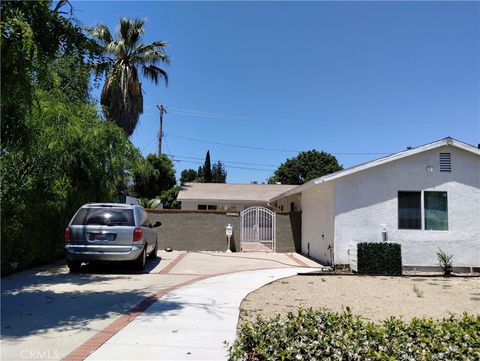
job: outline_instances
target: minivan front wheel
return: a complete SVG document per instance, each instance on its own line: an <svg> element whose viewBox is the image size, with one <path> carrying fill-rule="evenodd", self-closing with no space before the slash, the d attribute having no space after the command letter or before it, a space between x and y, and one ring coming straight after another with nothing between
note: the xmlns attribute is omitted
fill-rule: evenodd
<svg viewBox="0 0 480 361"><path fill-rule="evenodd" d="M73 260L69 260L68 262L67 260L67 265L71 273L75 273L80 271L81 263L83 262Z"/></svg>
<svg viewBox="0 0 480 361"><path fill-rule="evenodd" d="M140 254L138 258L134 261L135 269L139 271L143 271L145 267L146 263L147 254L146 253L146 247L144 247L141 254Z"/></svg>

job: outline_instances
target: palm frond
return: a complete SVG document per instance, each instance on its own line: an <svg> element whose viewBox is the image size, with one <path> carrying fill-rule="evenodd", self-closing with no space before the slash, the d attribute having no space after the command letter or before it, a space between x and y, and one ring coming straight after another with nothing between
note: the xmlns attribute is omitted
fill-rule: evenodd
<svg viewBox="0 0 480 361"><path fill-rule="evenodd" d="M165 49L168 45L168 43L162 41L158 41L151 44L146 45L142 43L138 45L134 51L132 52L132 56L135 56L143 54L147 52L154 51L161 53L165 56Z"/></svg>
<svg viewBox="0 0 480 361"><path fill-rule="evenodd" d="M108 73L110 70L112 66L112 64L111 60L110 60L99 63L90 64L90 68L94 71L95 75L99 75L104 73Z"/></svg>
<svg viewBox="0 0 480 361"><path fill-rule="evenodd" d="M137 63L142 64L150 63L155 64L159 62L161 62L168 65L170 62L170 58L164 53L160 51L154 50L149 50L147 51L142 53L136 54L132 56L132 60Z"/></svg>
<svg viewBox="0 0 480 361"><path fill-rule="evenodd" d="M133 49L136 45L140 38L144 33L144 28L145 20L138 18L133 19L121 18L120 21L119 32L121 39L123 39L128 49Z"/></svg>
<svg viewBox="0 0 480 361"><path fill-rule="evenodd" d="M168 73L154 64L158 63L169 64L169 58L163 50L169 45L164 41L156 41L150 44L141 44L145 21L141 19L130 20L125 18L120 20L117 36L113 38L107 27L101 24L94 29L93 27L90 32L102 49L103 53L110 54L108 58L104 57L102 61L90 67L98 73L106 74L104 86L101 95L101 102L106 118L114 122L126 132L129 136L133 133L140 116L143 112L143 95L138 66L142 66L142 76L151 80L156 84L163 79L168 85Z"/></svg>
<svg viewBox="0 0 480 361"><path fill-rule="evenodd" d="M151 80L157 85L159 81L162 77L164 80L166 85L168 86L168 76L167 72L160 68L154 65L150 65L148 66L143 66L143 75Z"/></svg>
<svg viewBox="0 0 480 361"><path fill-rule="evenodd" d="M113 38L108 27L105 24L101 23L95 26L96 27L87 28L87 30L94 38L100 42L100 44L105 45L113 41Z"/></svg>
<svg viewBox="0 0 480 361"><path fill-rule="evenodd" d="M141 85L136 68L131 66L124 66L118 62L116 62L106 79L101 95L101 103L103 107L105 115L108 119L113 121L126 132L129 136L133 133L140 116L143 112L143 95Z"/></svg>

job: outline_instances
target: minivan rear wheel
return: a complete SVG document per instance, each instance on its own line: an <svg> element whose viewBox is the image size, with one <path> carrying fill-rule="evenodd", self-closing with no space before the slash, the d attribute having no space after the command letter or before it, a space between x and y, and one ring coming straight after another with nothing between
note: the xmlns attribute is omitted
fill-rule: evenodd
<svg viewBox="0 0 480 361"><path fill-rule="evenodd" d="M158 244L158 243L156 240L155 246L152 252L149 254L149 258L152 259L153 259L157 258Z"/></svg>
<svg viewBox="0 0 480 361"><path fill-rule="evenodd" d="M146 259L147 257L146 252L146 248L145 246L138 258L134 261L135 269L139 271L143 271L145 267L146 263Z"/></svg>
<svg viewBox="0 0 480 361"><path fill-rule="evenodd" d="M82 263L81 261L69 260L68 262L67 260L67 265L71 273L75 273L80 271L81 263Z"/></svg>

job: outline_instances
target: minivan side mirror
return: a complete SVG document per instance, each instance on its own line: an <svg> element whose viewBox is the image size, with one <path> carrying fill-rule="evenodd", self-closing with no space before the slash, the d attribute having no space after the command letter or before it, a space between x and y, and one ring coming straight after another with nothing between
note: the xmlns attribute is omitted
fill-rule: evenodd
<svg viewBox="0 0 480 361"><path fill-rule="evenodd" d="M160 226L163 224L159 221L155 222L155 223L153 227L155 228Z"/></svg>

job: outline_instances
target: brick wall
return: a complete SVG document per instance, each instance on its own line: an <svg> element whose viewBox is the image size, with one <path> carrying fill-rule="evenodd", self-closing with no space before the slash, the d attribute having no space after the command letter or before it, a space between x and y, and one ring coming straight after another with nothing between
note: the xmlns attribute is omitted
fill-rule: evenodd
<svg viewBox="0 0 480 361"><path fill-rule="evenodd" d="M227 248L227 242L225 234L225 227L230 223L233 228L233 235L231 238L231 251L240 251L240 216L227 216L227 212L213 211L179 210L147 210L153 223L161 220L162 226L157 228L157 232L159 245L159 249L164 249L169 247L175 250L206 251L225 251ZM279 212L276 217L277 227L276 234L277 242L276 247L278 252L291 252L300 251L301 245L301 212Z"/></svg>

